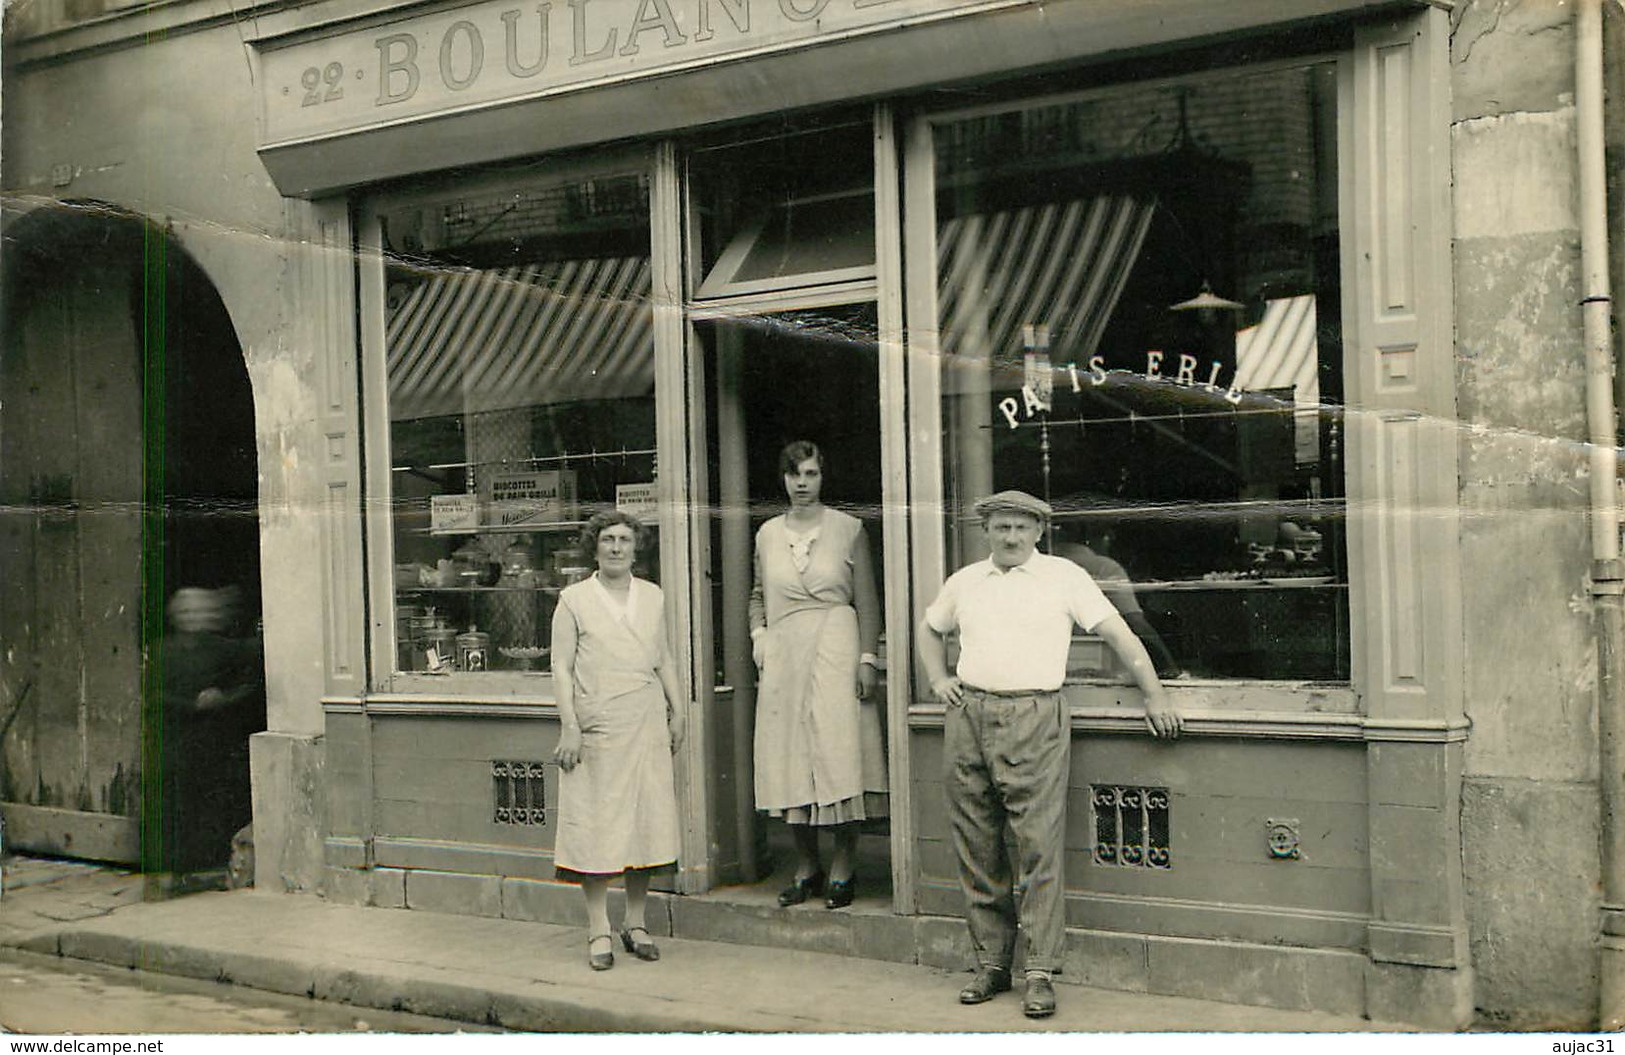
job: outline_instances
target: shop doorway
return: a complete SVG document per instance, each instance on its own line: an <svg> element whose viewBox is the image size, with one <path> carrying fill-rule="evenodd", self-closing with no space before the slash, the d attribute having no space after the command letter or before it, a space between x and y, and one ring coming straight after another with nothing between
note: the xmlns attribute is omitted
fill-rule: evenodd
<svg viewBox="0 0 1625 1055"><path fill-rule="evenodd" d="M225 874L235 832L250 820L247 736L265 725L263 663L257 641L260 578L254 414L249 380L234 330L212 282L164 231L141 219L92 203L40 208L8 224L3 294L6 325L0 359L0 618L0 795L9 845L41 852L139 865L148 872ZM183 716L164 702L178 668L216 663L229 650L231 683L211 675L188 694L194 703L204 687L231 693L230 705L195 708ZM176 595L182 595L192 633L173 632Z"/></svg>
<svg viewBox="0 0 1625 1055"><path fill-rule="evenodd" d="M766 818L754 808L755 669L751 653L749 616L755 532L764 522L785 510L787 501L779 469L780 452L789 441L806 440L817 444L825 458L823 502L862 520L878 592L884 588L880 399L875 306L866 302L735 316L696 323L695 335L703 360L706 414L705 447L711 516L705 568L709 618L700 620L701 654L713 671L711 772L718 882L745 897L768 899L791 880L796 861L791 833L783 822ZM858 903L889 907L892 894L888 819L861 821L857 855ZM874 694L884 727L884 686ZM820 841L826 864L833 844L826 833Z"/></svg>

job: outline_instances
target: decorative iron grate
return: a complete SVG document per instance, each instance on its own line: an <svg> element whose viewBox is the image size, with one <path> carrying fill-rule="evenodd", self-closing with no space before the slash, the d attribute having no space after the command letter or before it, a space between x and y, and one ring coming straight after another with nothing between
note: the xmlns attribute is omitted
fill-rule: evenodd
<svg viewBox="0 0 1625 1055"><path fill-rule="evenodd" d="M497 824L541 825L546 823L545 764L537 761L495 760L492 763L493 819Z"/></svg>
<svg viewBox="0 0 1625 1055"><path fill-rule="evenodd" d="M1169 792L1167 788L1108 785L1092 785L1092 797L1095 835L1094 860L1098 864L1171 869Z"/></svg>

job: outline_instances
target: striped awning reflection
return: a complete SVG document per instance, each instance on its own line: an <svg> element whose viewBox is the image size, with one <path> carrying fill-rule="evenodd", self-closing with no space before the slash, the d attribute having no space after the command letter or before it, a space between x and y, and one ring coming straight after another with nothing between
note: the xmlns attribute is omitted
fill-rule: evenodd
<svg viewBox="0 0 1625 1055"><path fill-rule="evenodd" d="M647 257L564 260L485 271L447 268L430 274L397 297L387 316L386 339L390 415L395 420L498 410L530 405L648 395L654 387L650 264Z"/></svg>
<svg viewBox="0 0 1625 1055"><path fill-rule="evenodd" d="M941 345L946 354L969 358L1010 358L1023 351L1022 330L1025 325L1048 325L1055 355L1082 364L1094 353L1139 254L1155 209L1155 202L1122 195L1103 195L992 213L972 214L947 220L939 230L938 260Z"/></svg>
<svg viewBox="0 0 1625 1055"><path fill-rule="evenodd" d="M1295 403L1319 404L1319 390L1316 303L1313 294L1266 300L1264 313L1258 324L1238 331L1236 335L1237 372L1235 385L1241 391L1265 391L1292 388Z"/></svg>
<svg viewBox="0 0 1625 1055"><path fill-rule="evenodd" d="M1320 400L1316 299L1312 293L1268 300L1259 323L1236 332L1236 389L1248 392L1280 392L1290 389L1294 407L1296 460L1300 465L1318 461L1318 411Z"/></svg>

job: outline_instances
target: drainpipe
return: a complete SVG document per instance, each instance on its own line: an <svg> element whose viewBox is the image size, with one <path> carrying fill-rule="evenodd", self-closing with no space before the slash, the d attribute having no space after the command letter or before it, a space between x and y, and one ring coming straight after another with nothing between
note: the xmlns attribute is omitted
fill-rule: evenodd
<svg viewBox="0 0 1625 1055"><path fill-rule="evenodd" d="M1589 438L1592 569L1591 576L1599 670L1599 759L1602 813L1602 900L1599 1026L1612 1031L1625 1026L1625 770L1625 712L1622 632L1625 628L1625 592L1620 555L1617 465L1605 163L1602 34L1602 0L1579 0L1576 12L1576 112L1582 265L1582 320L1586 359L1586 398Z"/></svg>

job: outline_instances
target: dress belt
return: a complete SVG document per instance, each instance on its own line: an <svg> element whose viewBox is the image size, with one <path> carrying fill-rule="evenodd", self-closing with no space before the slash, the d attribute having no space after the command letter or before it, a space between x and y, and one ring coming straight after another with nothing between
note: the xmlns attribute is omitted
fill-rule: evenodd
<svg viewBox="0 0 1625 1055"><path fill-rule="evenodd" d="M980 695L997 698L1021 698L1053 694L1059 692L1059 688L1055 689L992 690L982 688L961 682L963 689Z"/></svg>

